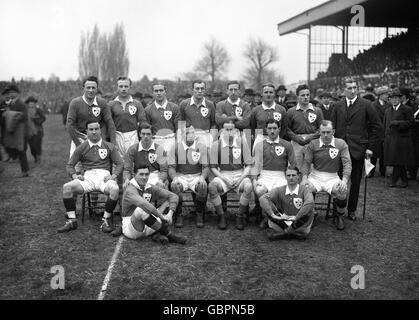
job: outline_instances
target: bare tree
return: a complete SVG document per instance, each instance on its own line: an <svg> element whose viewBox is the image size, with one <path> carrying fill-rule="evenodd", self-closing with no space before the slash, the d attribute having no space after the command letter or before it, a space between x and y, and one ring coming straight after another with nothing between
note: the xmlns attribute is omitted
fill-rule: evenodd
<svg viewBox="0 0 419 320"><path fill-rule="evenodd" d="M278 56L277 51L263 40L259 38L260 39L250 39L244 51L244 55L248 60L250 62L250 66L246 69L244 77L251 86L255 88L260 88L264 82L279 82L282 78L276 71L269 67L274 62L278 61Z"/></svg>
<svg viewBox="0 0 419 320"><path fill-rule="evenodd" d="M96 75L102 80L110 80L114 81L120 75L127 75L129 70L129 61L123 25L116 25L112 34L101 34L97 25L95 25L92 32L82 33L79 51L79 75L81 79L89 75Z"/></svg>
<svg viewBox="0 0 419 320"><path fill-rule="evenodd" d="M224 46L220 43L213 37L209 41L204 44L204 53L202 59L198 61L194 71L201 74L205 77L208 77L213 85L217 77L222 75L227 69L230 62L230 58L227 51Z"/></svg>
<svg viewBox="0 0 419 320"><path fill-rule="evenodd" d="M118 76L123 75L125 76L128 75L129 69L129 61L124 30L123 24L117 24L114 29L113 33L109 36L108 41L108 51L105 59L103 60L108 62L106 73L104 76L104 79L109 80L116 80Z"/></svg>
<svg viewBox="0 0 419 320"><path fill-rule="evenodd" d="M86 34L82 33L81 37L81 41L79 51L79 75L81 79L89 75L99 75L100 64L99 55L99 49L98 47L100 35L99 29L96 24L93 29L92 33L88 32Z"/></svg>

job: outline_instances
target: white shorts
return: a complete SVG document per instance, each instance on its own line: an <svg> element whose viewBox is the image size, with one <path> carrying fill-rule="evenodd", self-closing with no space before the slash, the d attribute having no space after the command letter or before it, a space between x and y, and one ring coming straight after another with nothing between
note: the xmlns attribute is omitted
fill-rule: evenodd
<svg viewBox="0 0 419 320"><path fill-rule="evenodd" d="M141 232L136 230L132 224L131 220L131 216L127 217L123 217L122 220L122 232L124 235L126 237L134 240L152 235L157 231L153 229L146 225L144 225L144 229ZM161 222L161 221L159 217L155 217L157 221ZM141 208L137 208L136 210L142 210Z"/></svg>
<svg viewBox="0 0 419 320"><path fill-rule="evenodd" d="M258 185L262 185L267 188L268 191L270 191L274 188L283 186L287 184L287 182L285 178L285 174L283 171L263 170L262 170L258 178L257 183Z"/></svg>
<svg viewBox="0 0 419 320"><path fill-rule="evenodd" d="M243 170L238 170L234 171L220 171L221 175L229 178L235 182L239 180L243 172ZM226 184L223 180L216 176L213 180L221 185L223 189L223 194L231 190L226 186ZM246 178L244 179L243 179L239 186L238 186L234 189L238 194L243 185L246 181L246 179L251 181L247 178Z"/></svg>
<svg viewBox="0 0 419 320"><path fill-rule="evenodd" d="M90 169L92 170L87 170L84 174L84 180L81 180L77 179L82 186L84 190L84 193L86 193L94 191L101 191L103 194L105 189L108 184L113 182L116 183L114 180L109 180L105 183L103 179L111 173L107 170L101 169Z"/></svg>
<svg viewBox="0 0 419 320"><path fill-rule="evenodd" d="M182 184L183 188L183 192L187 191L188 189L194 192L196 192L195 189L197 183L198 183L200 175L201 174L197 173L195 174L188 174L180 175L177 177L179 182Z"/></svg>
<svg viewBox="0 0 419 320"><path fill-rule="evenodd" d="M308 177L308 181L315 187L317 192L324 191L325 191L330 194L332 193L333 188L335 184L341 182L341 180L337 174L338 173L334 173L322 172L313 169L312 170Z"/></svg>
<svg viewBox="0 0 419 320"><path fill-rule="evenodd" d="M153 141L164 149L164 150L168 152L175 147L176 143L174 132L173 134L166 136L155 136L153 139Z"/></svg>
<svg viewBox="0 0 419 320"><path fill-rule="evenodd" d="M254 155L255 151L255 147L258 143L263 141L267 139L267 136L266 136L262 134L258 134L255 138L253 145L253 148L252 152Z"/></svg>
<svg viewBox="0 0 419 320"><path fill-rule="evenodd" d="M122 132L116 131L116 144L120 152L120 155L123 157L126 153L129 147L133 145L138 142L138 137L137 132L135 129L134 131L126 132Z"/></svg>
<svg viewBox="0 0 419 320"><path fill-rule="evenodd" d="M213 138L210 132L205 131L201 130L197 129L199 130L195 130L195 134L197 138L197 142L201 143L207 147L208 148L210 148L213 142Z"/></svg>

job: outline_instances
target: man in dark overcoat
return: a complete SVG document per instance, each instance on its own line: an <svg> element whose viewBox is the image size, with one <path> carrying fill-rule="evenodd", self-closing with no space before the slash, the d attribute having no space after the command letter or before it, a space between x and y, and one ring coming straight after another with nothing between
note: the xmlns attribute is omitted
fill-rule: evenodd
<svg viewBox="0 0 419 320"><path fill-rule="evenodd" d="M393 172L390 187L397 187L406 188L408 183L406 167L414 164L413 146L411 134L411 131L414 125L414 120L412 110L411 108L401 103L401 95L400 90L396 88L391 92L389 96L392 107L387 109L384 117L385 139L384 143L385 165L389 166L393 166ZM402 184L396 184L400 178Z"/></svg>

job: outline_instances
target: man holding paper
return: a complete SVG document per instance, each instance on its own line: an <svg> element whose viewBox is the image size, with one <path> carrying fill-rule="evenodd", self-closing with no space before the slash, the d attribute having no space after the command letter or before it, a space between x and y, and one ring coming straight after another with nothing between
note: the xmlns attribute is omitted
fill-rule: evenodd
<svg viewBox="0 0 419 320"><path fill-rule="evenodd" d="M314 217L314 200L310 189L298 183L299 179L299 170L295 167L288 167L285 172L287 182L287 186L278 187L273 189L268 193L264 194L260 199L260 205L267 215L269 220L268 222L269 228L268 238L271 240L277 240L293 238L302 239L306 239L311 229Z"/></svg>

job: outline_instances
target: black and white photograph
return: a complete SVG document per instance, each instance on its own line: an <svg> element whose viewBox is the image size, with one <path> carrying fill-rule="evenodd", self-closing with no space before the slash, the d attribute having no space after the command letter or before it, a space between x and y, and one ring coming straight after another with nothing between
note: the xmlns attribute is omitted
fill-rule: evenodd
<svg viewBox="0 0 419 320"><path fill-rule="evenodd" d="M264 312L277 310L284 301L331 300L419 300L419 21L415 1L401 0L90 0L17 0L0 2L0 300L92 300L139 301L141 310L158 319L225 317L261 317Z"/></svg>

